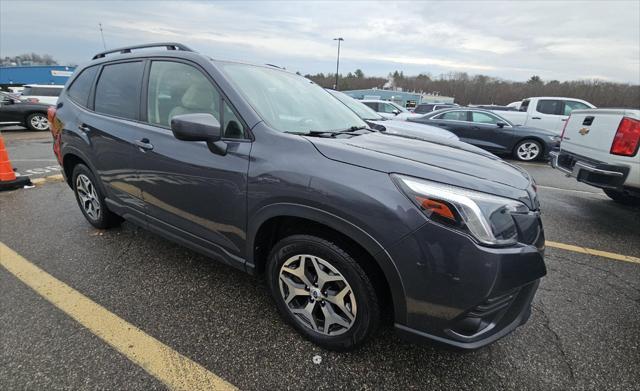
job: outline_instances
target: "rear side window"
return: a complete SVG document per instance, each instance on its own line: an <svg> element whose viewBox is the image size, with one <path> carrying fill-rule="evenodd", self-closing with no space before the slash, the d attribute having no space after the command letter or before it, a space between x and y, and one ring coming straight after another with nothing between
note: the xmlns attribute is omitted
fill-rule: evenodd
<svg viewBox="0 0 640 391"><path fill-rule="evenodd" d="M435 119L450 120L463 121L467 121L467 112L465 111L450 111L452 112L447 112L442 114L436 117L438 118Z"/></svg>
<svg viewBox="0 0 640 391"><path fill-rule="evenodd" d="M97 72L98 67L94 66L84 69L73 82L67 91L68 96L75 102L85 107L88 105L88 100L90 91Z"/></svg>
<svg viewBox="0 0 640 391"><path fill-rule="evenodd" d="M563 104L562 100L539 100L537 105L536 110L541 113L554 115L558 115L562 114Z"/></svg>
<svg viewBox="0 0 640 391"><path fill-rule="evenodd" d="M564 101L565 105L564 106L564 115L570 115L573 110L576 110L589 109L590 107L580 102L567 100L568 101Z"/></svg>
<svg viewBox="0 0 640 391"><path fill-rule="evenodd" d="M378 107L378 103L376 102L361 102L366 105L372 109L377 112L379 112Z"/></svg>
<svg viewBox="0 0 640 391"><path fill-rule="evenodd" d="M141 84L143 73L143 62L132 62L113 64L104 66L99 78L96 88L94 108L96 112L107 114L123 118L137 120L139 116L139 105Z"/></svg>

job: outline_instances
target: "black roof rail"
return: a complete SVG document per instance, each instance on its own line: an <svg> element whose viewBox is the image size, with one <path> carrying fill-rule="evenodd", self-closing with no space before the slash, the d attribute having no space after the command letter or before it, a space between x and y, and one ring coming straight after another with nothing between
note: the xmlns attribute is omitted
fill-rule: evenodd
<svg viewBox="0 0 640 391"><path fill-rule="evenodd" d="M162 42L158 43L154 43L123 47L106 51L100 52L93 56L92 60L103 58L108 54L114 53L118 52L122 54L131 53L132 50L145 48L160 47L164 47L168 50L179 50L191 52L195 52L192 49L180 43L172 42Z"/></svg>

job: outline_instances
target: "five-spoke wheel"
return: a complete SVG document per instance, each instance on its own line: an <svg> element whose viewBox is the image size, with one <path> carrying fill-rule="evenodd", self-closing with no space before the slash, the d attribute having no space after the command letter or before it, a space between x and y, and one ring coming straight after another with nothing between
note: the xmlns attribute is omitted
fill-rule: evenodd
<svg viewBox="0 0 640 391"><path fill-rule="evenodd" d="M540 157L543 150L541 145L538 141L530 140L524 140L517 145L515 149L515 157L522 161L530 161L538 159Z"/></svg>

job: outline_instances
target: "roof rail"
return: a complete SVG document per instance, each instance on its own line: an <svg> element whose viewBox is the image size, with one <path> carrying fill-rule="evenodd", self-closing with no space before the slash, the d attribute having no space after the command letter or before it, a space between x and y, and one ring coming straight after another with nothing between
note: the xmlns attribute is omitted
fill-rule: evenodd
<svg viewBox="0 0 640 391"><path fill-rule="evenodd" d="M118 52L122 54L131 53L132 50L137 49L157 47L164 47L168 50L179 50L191 52L195 51L185 45L179 43L171 42L162 42L160 43L154 43L139 45L123 47L106 51L101 52L93 56L92 60L103 58L108 54L114 53Z"/></svg>

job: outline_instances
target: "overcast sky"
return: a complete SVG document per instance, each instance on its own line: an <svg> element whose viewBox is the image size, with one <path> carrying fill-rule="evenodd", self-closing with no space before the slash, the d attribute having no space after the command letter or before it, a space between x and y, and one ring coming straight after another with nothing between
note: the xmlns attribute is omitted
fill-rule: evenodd
<svg viewBox="0 0 640 391"><path fill-rule="evenodd" d="M344 38L341 54L341 73L361 68L368 75L385 75L395 70L402 70L406 74L430 73L434 75L452 71L485 74L511 80L525 80L536 73L546 80L601 79L640 84L640 1L484 1L340 2L195 2L145 1L62 2L0 1L0 57L30 52L51 54L61 63L83 63L103 47L97 23L102 22L107 48L158 41L178 41L215 58L277 64L302 73L335 72L336 44L332 39L339 36Z"/></svg>

